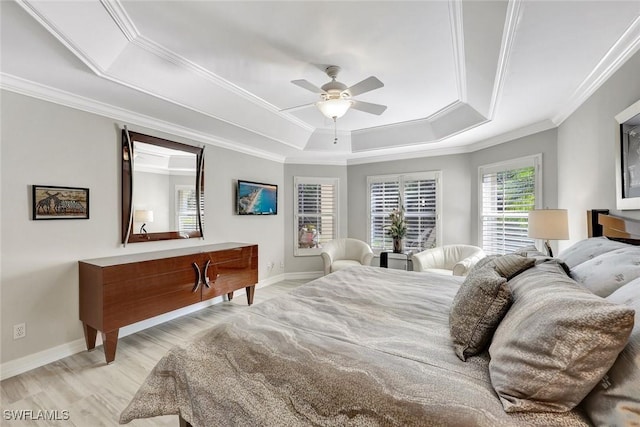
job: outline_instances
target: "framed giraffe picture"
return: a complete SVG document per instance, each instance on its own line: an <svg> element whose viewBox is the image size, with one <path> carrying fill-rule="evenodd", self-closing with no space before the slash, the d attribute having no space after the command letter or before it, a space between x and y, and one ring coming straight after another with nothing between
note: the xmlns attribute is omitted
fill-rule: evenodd
<svg viewBox="0 0 640 427"><path fill-rule="evenodd" d="M89 188L66 187L56 186L32 185L32 216L33 220L72 219L89 219Z"/></svg>

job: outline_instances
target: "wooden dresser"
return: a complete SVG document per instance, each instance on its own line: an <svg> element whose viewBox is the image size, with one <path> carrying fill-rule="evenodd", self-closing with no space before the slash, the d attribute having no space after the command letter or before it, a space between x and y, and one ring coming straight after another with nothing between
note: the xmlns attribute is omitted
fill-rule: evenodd
<svg viewBox="0 0 640 427"><path fill-rule="evenodd" d="M89 350L95 348L97 330L102 333L106 360L108 364L115 359L119 328L180 308L225 294L232 300L234 290L246 288L248 305L252 305L255 286L258 280L258 245L236 243L220 244L110 257L79 261L79 315L83 324L86 343Z"/></svg>

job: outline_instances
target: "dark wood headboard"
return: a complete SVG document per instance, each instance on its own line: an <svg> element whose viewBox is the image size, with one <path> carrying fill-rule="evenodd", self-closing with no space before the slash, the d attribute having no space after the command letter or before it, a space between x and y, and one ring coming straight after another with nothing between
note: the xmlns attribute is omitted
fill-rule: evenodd
<svg viewBox="0 0 640 427"><path fill-rule="evenodd" d="M636 245L640 245L640 220L631 219L609 215L609 210L597 209L587 211L588 227L588 237L594 237L605 236L612 239L622 241Z"/></svg>

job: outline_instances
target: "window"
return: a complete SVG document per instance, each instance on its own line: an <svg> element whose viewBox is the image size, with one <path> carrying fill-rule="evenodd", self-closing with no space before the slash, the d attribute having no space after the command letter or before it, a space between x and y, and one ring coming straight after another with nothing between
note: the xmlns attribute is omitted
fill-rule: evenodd
<svg viewBox="0 0 640 427"><path fill-rule="evenodd" d="M528 223L528 212L536 207L541 199L540 195L541 183L541 155L536 155L507 162L479 167L480 199L480 239L484 251L490 254L503 254L514 251L525 246L534 244L534 240L527 237Z"/></svg>
<svg viewBox="0 0 640 427"><path fill-rule="evenodd" d="M294 207L294 252L296 256L319 255L323 244L338 237L338 222L337 218L338 208L338 178L294 177L294 183L295 200Z"/></svg>
<svg viewBox="0 0 640 427"><path fill-rule="evenodd" d="M197 231L199 230L197 222L197 209L196 190L194 186L190 186L176 185L176 212L178 231L183 232ZM200 208L202 213L204 213L204 199L202 196L200 199L201 204Z"/></svg>
<svg viewBox="0 0 640 427"><path fill-rule="evenodd" d="M375 250L389 250L393 248L392 238L386 233L386 227L390 225L389 214L402 203L405 209L405 219L407 226L407 233L404 244L405 250L419 251L433 247L441 240L440 233L440 205L439 200L440 172L426 172L414 174L377 176L368 177L369 201L369 228L368 233L370 246Z"/></svg>

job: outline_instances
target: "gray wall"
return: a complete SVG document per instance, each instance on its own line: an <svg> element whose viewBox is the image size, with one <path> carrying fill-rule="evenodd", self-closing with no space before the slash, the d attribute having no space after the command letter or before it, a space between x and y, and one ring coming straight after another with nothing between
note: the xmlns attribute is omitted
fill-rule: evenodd
<svg viewBox="0 0 640 427"><path fill-rule="evenodd" d="M567 119L559 126L558 133L559 182L558 189L558 197L559 207L569 209L569 221L570 241L560 242L560 248L566 248L571 244L586 237L586 210L595 208L607 209L627 217L640 218L640 211L616 211L615 165L615 147L618 142L615 136L616 123L615 116L640 99L640 51L628 61Z"/></svg>
<svg viewBox="0 0 640 427"><path fill-rule="evenodd" d="M557 133L555 128L471 153L470 155L471 193L470 203L471 235L470 242L475 245L479 245L479 231L478 168L481 166L542 153L542 203L540 207L557 208L557 192L558 179L557 170Z"/></svg>
<svg viewBox="0 0 640 427"><path fill-rule="evenodd" d="M82 328L78 318L78 260L186 246L194 246L226 241L258 243L260 250L259 278L263 280L279 271L267 272L265 266L270 260L278 267L283 260L284 215L254 218L234 215L234 180L240 178L283 185L282 164L214 147L205 149L205 240L200 239L130 244L123 248L120 242L120 163L119 158L120 124L111 119L4 91L1 100L2 117L1 136L1 231L1 309L2 363L82 339ZM86 187L90 188L90 220L31 221L30 187L34 184ZM27 338L13 341L12 325L23 322L27 324ZM194 142L136 126L136 131L188 143ZM280 194L279 205L284 202Z"/></svg>

